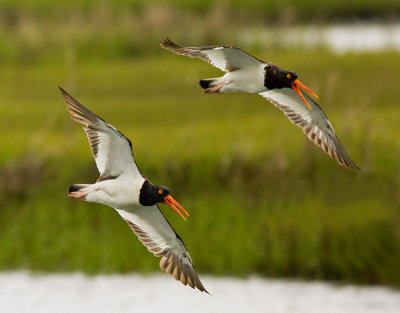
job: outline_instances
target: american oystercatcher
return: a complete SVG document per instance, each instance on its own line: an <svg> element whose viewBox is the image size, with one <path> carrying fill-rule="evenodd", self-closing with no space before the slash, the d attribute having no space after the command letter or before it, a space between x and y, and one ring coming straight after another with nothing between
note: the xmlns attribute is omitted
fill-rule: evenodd
<svg viewBox="0 0 400 313"><path fill-rule="evenodd" d="M227 73L221 77L200 80L201 87L205 89L205 93L215 93L238 92L258 93L284 112L292 123L302 128L307 137L340 164L348 168L359 169L357 165L351 160L341 144L331 124L317 103L299 89L302 88L317 98L315 93L299 81L296 73L284 70L271 63L260 60L239 48L235 46L216 46L186 47L178 46L167 38L159 43L161 47L177 54L201 59Z"/></svg>
<svg viewBox="0 0 400 313"><path fill-rule="evenodd" d="M156 203L165 203L171 206L181 217L185 219L179 209L187 215L189 214L172 198L168 189L163 186L153 185L139 170L135 161L130 140L115 128L96 115L77 101L59 86L65 102L73 120L85 125L84 130L88 138L100 176L95 184L72 184L69 189L69 196L76 199L104 204L115 209L147 248L151 252L158 257L162 257L160 261L160 268L184 284L208 293L202 284L195 270L188 252L182 240L166 219Z"/></svg>

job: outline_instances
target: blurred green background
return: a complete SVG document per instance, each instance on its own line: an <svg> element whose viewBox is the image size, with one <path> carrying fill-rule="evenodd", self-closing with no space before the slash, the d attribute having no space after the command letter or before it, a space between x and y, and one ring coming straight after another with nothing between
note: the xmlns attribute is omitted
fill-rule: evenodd
<svg viewBox="0 0 400 313"><path fill-rule="evenodd" d="M400 142L399 83L400 55L395 50L336 54L325 47L292 47L270 45L266 43L246 44L247 30L282 29L296 25L322 25L357 21L386 23L396 21L400 11L399 1L296 1L151 1L100 1L3 0L0 4L0 137L0 270L25 269L44 271L83 271L91 274L136 271L149 272L158 271L158 260L148 253L117 213L108 207L71 200L67 196L70 183L94 183L98 175L86 138L80 126L71 120L57 88L58 84L130 138L139 167L153 183L167 185L174 196L192 215L186 224L168 207L162 206L164 213L184 240L196 267L200 273L242 276L255 273L272 277L290 277L400 286ZM159 48L158 42L166 37L185 45L236 44L260 58L297 72L302 82L319 94L320 102L348 153L363 171L357 172L343 168L316 147L274 107L258 95L244 94L205 95L198 85L199 79L218 76L220 72L204 62L174 55Z"/></svg>

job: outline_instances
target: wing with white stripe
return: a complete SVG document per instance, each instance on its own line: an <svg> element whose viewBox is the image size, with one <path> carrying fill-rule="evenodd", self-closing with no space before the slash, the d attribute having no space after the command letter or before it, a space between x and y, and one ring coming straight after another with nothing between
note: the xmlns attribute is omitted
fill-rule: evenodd
<svg viewBox="0 0 400 313"><path fill-rule="evenodd" d="M188 56L192 58L199 58L226 72L230 72L244 67L255 66L259 65L264 62L258 59L239 48L235 46L228 46L224 45L218 46L186 47L178 46L167 38L160 42L160 46L165 49L180 55Z"/></svg>
<svg viewBox="0 0 400 313"><path fill-rule="evenodd" d="M304 96L311 107L311 110L309 109L294 90L290 88L285 88L281 89L273 89L259 94L268 100L281 110L282 110L292 123L300 127L309 139L322 149L326 153L336 160L339 164L349 168L357 169L359 170L358 166L351 160L341 144L331 124L317 103L303 93Z"/></svg>
<svg viewBox="0 0 400 313"><path fill-rule="evenodd" d="M141 176L140 172L134 160L131 143L128 138L121 133L114 127L103 120L81 104L59 86L65 102L73 120L85 125L84 130L87 135L97 167L100 173L100 180L118 176L124 172L128 172L132 175L137 176Z"/></svg>
<svg viewBox="0 0 400 313"><path fill-rule="evenodd" d="M184 284L208 293L202 284L195 270L188 252L183 242L170 225L160 210L157 205L143 207L133 207L126 209L115 209L127 223L138 237L141 242L146 246L148 250L158 257L162 257L160 261L160 267L177 280Z"/></svg>

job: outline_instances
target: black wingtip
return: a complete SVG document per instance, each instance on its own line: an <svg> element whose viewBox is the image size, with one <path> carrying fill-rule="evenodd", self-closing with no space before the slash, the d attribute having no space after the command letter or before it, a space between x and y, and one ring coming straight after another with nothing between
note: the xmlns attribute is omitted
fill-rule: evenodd
<svg viewBox="0 0 400 313"><path fill-rule="evenodd" d="M353 169L357 171L362 171L362 169L355 164L352 165L354 165Z"/></svg>
<svg viewBox="0 0 400 313"><path fill-rule="evenodd" d="M178 45L173 42L167 37L168 38L163 39L160 43L160 45L163 49L173 51L175 49L181 49L182 47Z"/></svg>
<svg viewBox="0 0 400 313"><path fill-rule="evenodd" d="M206 293L211 296L213 295L209 292L203 287L203 291L202 289L201 291Z"/></svg>
<svg viewBox="0 0 400 313"><path fill-rule="evenodd" d="M351 161L349 162L339 163L339 165L341 165L346 168L352 170L359 172L363 170L355 164L355 163Z"/></svg>
<svg viewBox="0 0 400 313"><path fill-rule="evenodd" d="M61 92L62 96L65 98L67 96L72 97L67 93L69 92L67 92L60 86L58 86L58 88Z"/></svg>
<svg viewBox="0 0 400 313"><path fill-rule="evenodd" d="M59 90L63 93L67 93L66 92L61 86L58 86Z"/></svg>
<svg viewBox="0 0 400 313"><path fill-rule="evenodd" d="M164 48L165 45L173 44L171 40L167 37L166 38L160 41L160 46Z"/></svg>

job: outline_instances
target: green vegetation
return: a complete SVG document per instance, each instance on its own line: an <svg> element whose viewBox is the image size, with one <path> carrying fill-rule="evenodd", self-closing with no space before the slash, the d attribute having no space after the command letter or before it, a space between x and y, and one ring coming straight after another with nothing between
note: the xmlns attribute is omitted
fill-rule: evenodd
<svg viewBox="0 0 400 313"><path fill-rule="evenodd" d="M344 21L371 17L389 21L400 12L400 2L391 0L335 1L244 1L175 0L170 2L136 0L97 1L3 0L0 4L0 122L0 270L26 268L33 270L62 271L82 270L88 273L141 271L150 272L158 269L158 262L137 239L121 218L109 207L70 200L66 195L70 183L94 183L98 175L82 128L71 120L57 88L59 84L84 104L118 128L132 140L138 164L152 182L170 187L174 197L192 214L186 224L170 208L161 208L184 240L199 271L221 275L244 275L255 273L264 275L400 285L400 181L399 100L398 76L400 60L396 52L335 55L323 50L311 50L301 47L295 51L266 44L249 47L246 43L251 30L301 23ZM220 75L219 71L200 61L177 56L160 49L157 43L166 36L183 43L194 44L237 43L260 57L297 72L302 81L320 95L321 103L350 156L363 169L359 173L342 168L317 148L275 108L260 96L246 94L204 95L198 84L199 79Z"/></svg>
<svg viewBox="0 0 400 313"><path fill-rule="evenodd" d="M174 196L191 214L189 221L184 223L169 207L162 207L167 217L184 240L199 271L222 275L244 275L254 273L271 276L283 276L400 285L400 152L399 148L398 73L400 61L397 53L333 55L326 51L258 51L257 55L289 69L295 69L303 82L319 94L321 104L351 157L364 170L359 173L342 168L308 141L299 129L291 125L283 114L259 96L247 94L204 95L198 84L198 79L216 76L219 72L203 62L173 55L163 51L146 57L123 55L112 57L101 54L95 59L56 49L51 57L3 63L0 73L0 111L1 121L0 172L0 268L57 271L83 270L88 273L141 271L150 272L158 269L158 260L148 253L119 216L108 207L71 200L67 196L68 184L94 182L98 175L84 134L80 126L71 120L57 88L58 83L95 112L117 127L132 140L138 164L152 182L169 186Z"/></svg>
<svg viewBox="0 0 400 313"><path fill-rule="evenodd" d="M269 23L278 22L308 21L311 19L318 22L334 19L338 20L358 18L393 18L400 10L400 4L395 0L326 0L322 2L315 0L305 0L301 1L291 0L271 0L267 1L249 0L245 1L235 0L216 1L210 0L172 0L168 1L156 0L118 0L110 1L88 0L72 0L60 2L49 0L2 0L0 8L5 16L14 15L17 11L41 16L51 14L56 14L60 16L71 13L82 12L90 12L98 8L114 11L128 11L142 13L155 7L160 8L166 8L179 11L184 14L203 15L223 11L224 15L239 18L246 21L256 18L260 20L267 19Z"/></svg>
<svg viewBox="0 0 400 313"><path fill-rule="evenodd" d="M146 56L159 53L158 41L169 35L179 42L202 44L232 43L249 45L249 38L254 30L270 30L274 27L285 27L298 23L305 25L315 24L322 25L333 22L350 23L365 18L374 21L393 22L400 13L400 1L394 0L327 0L323 1L311 0L296 1L292 0L281 1L237 0L216 1L206 0L175 0L171 1L149 0L122 0L108 1L86 0L56 1L50 0L1 0L0 5L0 65L9 62L21 62L26 63L51 58L63 52L71 58L76 57L81 59L102 58L114 59L119 57ZM271 49L266 37L264 44Z"/></svg>

